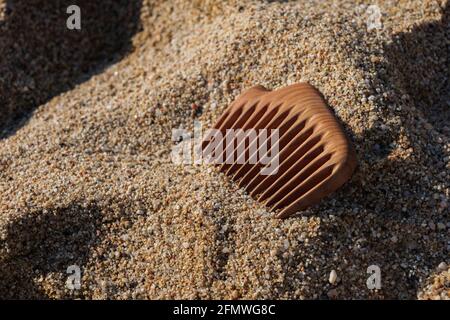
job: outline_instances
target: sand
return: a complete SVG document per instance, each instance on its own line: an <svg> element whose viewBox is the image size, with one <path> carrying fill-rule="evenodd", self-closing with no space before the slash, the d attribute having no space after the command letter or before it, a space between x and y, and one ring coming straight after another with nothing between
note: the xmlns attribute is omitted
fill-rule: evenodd
<svg viewBox="0 0 450 320"><path fill-rule="evenodd" d="M382 15L382 28L367 30L367 1L213 1L205 0L117 1L111 13L88 1L80 1L80 7L91 6L82 20L82 31L66 31L64 6L56 7L43 0L26 3L1 0L0 5L0 265L0 298L177 299L356 299L450 299L450 237L449 202L450 190L449 3L444 1L377 1ZM346 185L318 205L285 220L272 219L272 214L212 167L205 165L178 165L171 162L172 128L192 129L195 119L208 128L241 91L258 84L274 89L306 80L318 88L343 124L358 154L358 170ZM77 264L82 272L80 291L66 288L67 267ZM381 272L381 289L371 290L367 286L368 266L377 265Z"/></svg>

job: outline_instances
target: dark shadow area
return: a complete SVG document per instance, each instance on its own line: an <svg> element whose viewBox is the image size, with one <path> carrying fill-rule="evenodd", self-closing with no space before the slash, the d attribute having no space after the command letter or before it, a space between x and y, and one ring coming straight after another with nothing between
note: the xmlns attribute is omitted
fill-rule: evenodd
<svg viewBox="0 0 450 320"><path fill-rule="evenodd" d="M100 209L94 206L85 207L75 204L68 207L30 213L11 223L7 228L6 239L0 243L0 299L49 299L35 280L41 276L45 276L51 272L66 273L67 268L72 265L77 265L81 268L86 263L91 249L101 240L99 236L102 219ZM65 279L61 279L61 289L65 286ZM68 299L71 293L68 289Z"/></svg>
<svg viewBox="0 0 450 320"><path fill-rule="evenodd" d="M105 67L122 59L132 48L131 37L140 30L140 19L141 0L102 0L98 1L86 0L8 0L4 19L0 23L0 139L11 135L26 122L33 110L53 97L88 79L93 75L102 71ZM81 8L81 30L68 30L66 23L70 15L66 11L69 6L75 4Z"/></svg>
<svg viewBox="0 0 450 320"><path fill-rule="evenodd" d="M354 186L347 189L340 197L350 196L356 211L342 218L343 223L323 230L325 241L338 238L345 254L340 258L356 262L360 265L378 264L382 271L382 290L370 295L377 298L416 299L418 291L425 280L422 275L429 275L447 254L447 241L446 231L432 230L429 225L429 221L448 221L449 215L441 206L441 199L435 198L428 177L446 171L444 160L445 152L440 144L434 142L427 131L434 129L447 140L450 135L450 91L449 74L450 4L442 8L442 18L438 21L420 24L412 28L410 32L405 32L394 35L392 43L384 46L387 64L383 66L386 71L377 75L378 79L392 86L396 92L395 96L400 96L404 103L414 107L409 110L403 110L402 119L406 135L413 145L418 140L426 147L414 148L412 155L405 160L394 160L388 158L399 135L397 128L380 124L363 133L363 139L372 142L371 150L361 150L365 169L355 177ZM358 229L363 231L363 237L356 239L353 229L356 220L359 225ZM359 286L364 287L367 276L362 272ZM432 126L418 129L422 124L422 118ZM359 213L361 210L375 214L371 218ZM390 105L400 105L400 101L390 101ZM358 241L358 250L353 249ZM353 192L357 189L363 192ZM424 140L430 137L430 141Z"/></svg>
<svg viewBox="0 0 450 320"><path fill-rule="evenodd" d="M384 48L389 62L388 73L395 75L395 84L403 93L405 99L409 99L433 127L446 137L450 137L450 62L449 58L450 52L449 40L450 36L450 4L447 3L446 7L442 9L442 17L440 21L421 24L416 26L409 32L401 33L394 36L393 42Z"/></svg>
<svg viewBox="0 0 450 320"><path fill-rule="evenodd" d="M337 221L321 224L319 237L313 239L309 245L300 247L289 274L284 283L286 290L295 291L295 280L304 277L296 266L307 257L320 255L326 261L335 261L335 268L340 278L336 285L327 284L315 289L323 291L320 299L328 299L327 292L336 288L337 298L348 297L361 298L416 299L419 290L444 257L448 256L448 229L438 230L435 221L448 222L450 217L447 208L441 206L442 198L435 198L430 175L437 179L446 169L444 161L445 151L428 132L430 128L424 127L422 118L445 139L449 139L450 117L449 54L450 24L449 17L450 7L448 3L442 10L442 20L418 25L409 32L400 33L393 36L393 42L384 46L387 62L376 69L387 71L376 75L372 81L382 83L393 92L385 104L390 106L409 105L414 107L395 114L401 116L403 135L415 148L403 161L399 156L389 157L396 148L395 144L401 139L400 127L379 121L360 135L354 134L349 126L345 127L355 146L358 158L358 167L350 182L313 208L297 215L326 217L336 203L346 208L338 214ZM381 290L375 292L368 289L359 297L354 294L367 287L366 282L369 276L364 269L371 265L378 265L381 270ZM305 270L306 274L314 274L318 267L329 268L329 263L322 266L310 265L311 270Z"/></svg>
<svg viewBox="0 0 450 320"><path fill-rule="evenodd" d="M440 199L425 204L420 197L433 198L428 187L424 186L422 173L411 170L416 164L414 160L402 161L395 161L387 157L379 157L378 147L376 151L366 155L359 153L360 163L365 169L358 169L350 182L316 206L298 216L320 217L325 218L330 212L338 216L336 221L321 223L319 236L310 240L308 246L300 246L291 264L292 268L283 285L283 290L295 292L295 280L304 277L297 266L310 256L322 257L323 261L334 261L334 266L340 278L336 286L318 279L312 283L325 283L316 290L323 290L320 299L329 299L327 294L330 289L337 289L337 298L352 297L356 299L417 299L417 293L425 281L424 274L428 276L447 254L447 231L431 230L428 224L422 226L421 221L436 220L431 213L441 216L442 221L448 221L449 217L448 213L438 211ZM366 272L366 268L372 265L380 266L382 289L375 292L368 289L360 296L355 296L355 292L363 292L369 276ZM318 267L329 271L330 265L324 262L322 266L312 264L304 272L309 275L315 274ZM345 207L343 211L332 212L335 204Z"/></svg>

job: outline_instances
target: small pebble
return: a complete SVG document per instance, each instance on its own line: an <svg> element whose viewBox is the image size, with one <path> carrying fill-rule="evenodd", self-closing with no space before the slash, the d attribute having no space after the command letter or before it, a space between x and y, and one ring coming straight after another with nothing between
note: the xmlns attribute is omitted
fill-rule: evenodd
<svg viewBox="0 0 450 320"><path fill-rule="evenodd" d="M438 266L438 270L441 271L446 271L447 269L447 264L445 262L441 262Z"/></svg>
<svg viewBox="0 0 450 320"><path fill-rule="evenodd" d="M329 278L329 283L331 284L335 284L337 280L337 272L334 270L333 269L330 273Z"/></svg>
<svg viewBox="0 0 450 320"><path fill-rule="evenodd" d="M188 249L190 246L191 245L187 242L183 242L182 245L184 249Z"/></svg>
<svg viewBox="0 0 450 320"><path fill-rule="evenodd" d="M327 293L328 298L331 299L336 299L338 294L337 291L338 290L334 288L330 290Z"/></svg>

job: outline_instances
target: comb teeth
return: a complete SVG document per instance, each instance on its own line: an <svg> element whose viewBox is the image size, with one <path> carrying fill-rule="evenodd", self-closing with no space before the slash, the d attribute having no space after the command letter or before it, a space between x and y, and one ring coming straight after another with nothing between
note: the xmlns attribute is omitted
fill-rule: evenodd
<svg viewBox="0 0 450 320"><path fill-rule="evenodd" d="M241 94L226 110L214 127L222 136L218 133L217 145L222 146L217 153L223 161L219 164L221 170L259 201L263 203L272 210L279 211L275 217L285 218L314 204L337 189L349 179L356 166L356 156L342 128L318 91L308 83L300 83L274 91L269 91L261 86L254 87ZM249 134L248 139L240 140L235 137L227 139L227 133L232 129L242 129L245 133L250 129L268 129L267 136L270 136L270 129L278 129L278 140L266 139L268 148L264 149L264 141L258 132L258 138ZM265 175L261 170L269 165L253 160L258 156L275 156L269 152L277 140L278 144L277 171ZM204 141L203 149L210 145L212 141Z"/></svg>

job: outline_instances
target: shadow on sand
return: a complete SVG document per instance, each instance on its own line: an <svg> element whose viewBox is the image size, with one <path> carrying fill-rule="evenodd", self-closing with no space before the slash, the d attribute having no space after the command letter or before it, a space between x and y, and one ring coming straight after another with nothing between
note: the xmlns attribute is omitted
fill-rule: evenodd
<svg viewBox="0 0 450 320"><path fill-rule="evenodd" d="M435 268L448 253L446 230L433 232L428 226L421 226L422 221L449 221L448 213L439 211L439 199L434 200L430 183L424 177L445 172L444 151L441 144L426 142L426 147L414 151L415 155L404 160L395 160L389 157L400 137L399 127L385 125L384 131L378 127L370 128L358 137L346 127L358 150L359 169L349 183L314 209L301 215L317 216L337 203L344 204L346 211L336 222L321 224L321 234L306 248L302 247L297 257L300 261L303 257L321 255L328 261L336 261L336 269L342 278L337 288L340 296L364 298L415 299L425 279L421 276L430 276ZM418 25L410 31L394 35L392 42L384 46L387 62L383 67L387 72L376 76L386 84L392 85L398 96L407 101L392 101L392 104L405 103L413 106L410 112L401 114L406 124L404 133L412 141L426 137L426 133L417 134L416 128L423 125L423 121L428 123L429 130L435 130L444 140L449 138L450 119L449 54L448 40L450 35L449 4L442 8L442 20ZM356 297L354 292L364 292L368 275L365 268L370 265L380 266L382 273L382 289L377 292L366 291L365 295ZM289 285L302 276L296 269L284 283L288 290L296 291ZM327 300L327 291L333 287L327 284L323 290L322 298ZM358 283L353 282L357 274Z"/></svg>
<svg viewBox="0 0 450 320"><path fill-rule="evenodd" d="M103 0L99 1L83 0L72 1L64 0L7 0L5 16L0 23L0 139L11 135L26 122L35 108L57 95L88 79L93 75L102 71L105 67L122 59L132 48L131 37L140 30L140 18L141 0ZM77 4L81 9L81 30L70 30L65 26L69 16L66 12L68 5Z"/></svg>
<svg viewBox="0 0 450 320"><path fill-rule="evenodd" d="M76 265L81 267L86 264L91 249L101 241L100 234L100 229L102 222L102 217L100 209L94 206L84 207L76 203L68 207L28 213L24 216L7 226L6 240L1 242L0 251L0 299L49 299L47 295L36 281L40 277L44 277L51 273L57 273L64 274L69 266ZM65 286L65 279L61 279L59 284L62 290ZM66 298L74 298L68 289Z"/></svg>

